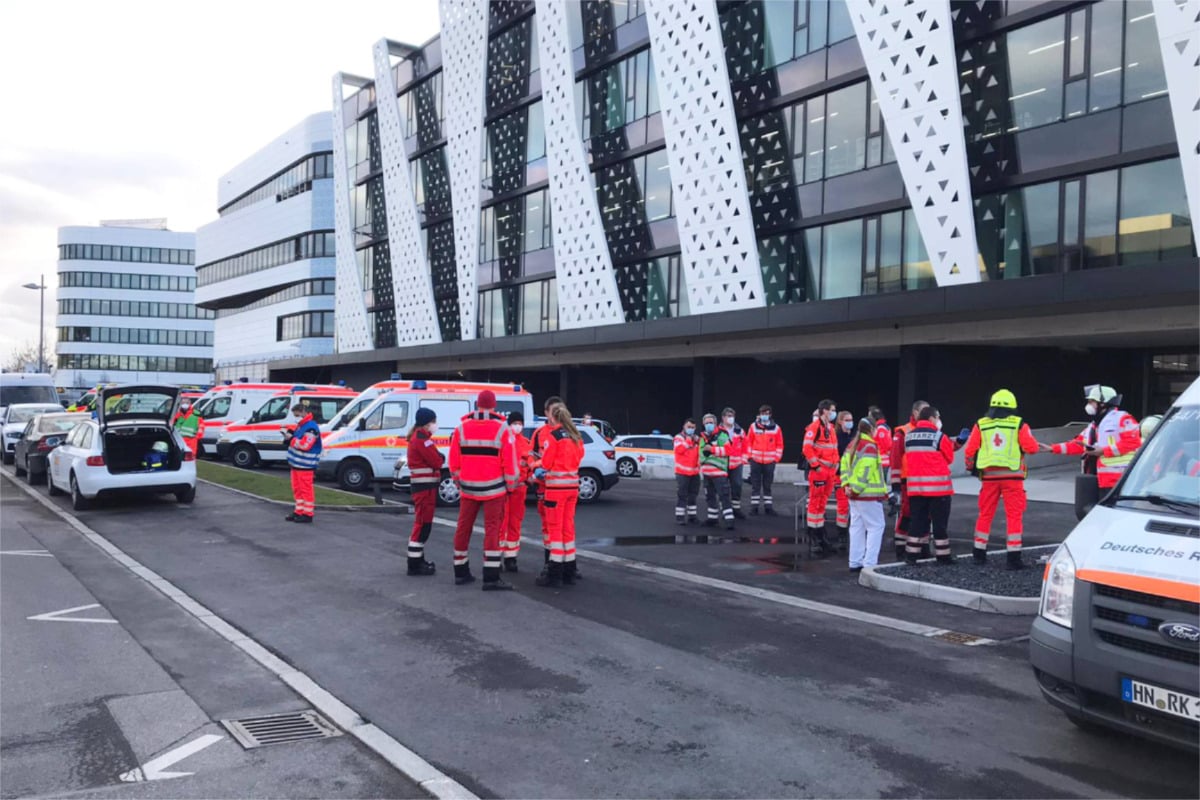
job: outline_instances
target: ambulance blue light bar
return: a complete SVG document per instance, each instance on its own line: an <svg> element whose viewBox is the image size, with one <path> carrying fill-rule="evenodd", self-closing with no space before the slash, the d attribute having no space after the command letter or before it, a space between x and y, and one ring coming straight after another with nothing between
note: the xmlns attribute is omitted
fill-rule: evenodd
<svg viewBox="0 0 1200 800"><path fill-rule="evenodd" d="M422 380L414 380L412 383L412 389L417 390L423 390L427 389L427 385L426 381Z"/></svg>

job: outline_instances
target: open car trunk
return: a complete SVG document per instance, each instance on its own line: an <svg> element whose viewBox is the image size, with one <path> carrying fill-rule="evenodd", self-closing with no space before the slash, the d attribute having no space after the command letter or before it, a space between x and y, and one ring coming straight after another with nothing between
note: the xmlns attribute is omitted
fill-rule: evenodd
<svg viewBox="0 0 1200 800"><path fill-rule="evenodd" d="M158 472L179 471L182 460L182 451L170 431L166 427L152 426L122 427L109 428L104 434L104 458L108 471L112 474L134 472ZM148 466L151 454L156 454L154 446L158 442L168 443L168 451L162 454L165 458L162 466L155 468Z"/></svg>

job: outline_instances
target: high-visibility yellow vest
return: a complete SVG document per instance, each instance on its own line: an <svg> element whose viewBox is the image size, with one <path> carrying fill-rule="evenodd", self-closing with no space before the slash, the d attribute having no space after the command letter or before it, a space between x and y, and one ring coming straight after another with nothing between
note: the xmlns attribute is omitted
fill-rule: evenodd
<svg viewBox="0 0 1200 800"><path fill-rule="evenodd" d="M1000 418L980 418L977 423L981 434L980 449L976 458L976 467L980 470L991 467L998 467L1016 471L1020 469L1022 457L1019 441L1019 433L1023 420L1017 415Z"/></svg>

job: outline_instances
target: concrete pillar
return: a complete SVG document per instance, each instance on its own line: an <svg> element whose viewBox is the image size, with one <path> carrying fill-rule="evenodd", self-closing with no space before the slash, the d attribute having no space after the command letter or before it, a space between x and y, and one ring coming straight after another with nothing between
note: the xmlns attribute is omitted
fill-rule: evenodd
<svg viewBox="0 0 1200 800"><path fill-rule="evenodd" d="M919 399L928 400L929 383L928 378L929 348L917 346L901 346L898 375L897 407L892 418L894 426L905 423L910 419L912 403Z"/></svg>
<svg viewBox="0 0 1200 800"><path fill-rule="evenodd" d="M709 411L719 413L713 409L715 390L715 362L713 358L698 358L693 360L692 379L692 406L691 417L699 423L703 414Z"/></svg>

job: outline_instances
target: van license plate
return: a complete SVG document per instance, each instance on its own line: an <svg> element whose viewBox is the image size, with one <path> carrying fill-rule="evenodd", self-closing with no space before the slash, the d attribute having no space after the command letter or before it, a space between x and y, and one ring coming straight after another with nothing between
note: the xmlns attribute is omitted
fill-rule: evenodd
<svg viewBox="0 0 1200 800"><path fill-rule="evenodd" d="M1151 708L1163 713L1200 722L1200 698L1127 678L1122 678L1122 696L1125 701L1136 705Z"/></svg>

